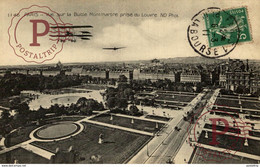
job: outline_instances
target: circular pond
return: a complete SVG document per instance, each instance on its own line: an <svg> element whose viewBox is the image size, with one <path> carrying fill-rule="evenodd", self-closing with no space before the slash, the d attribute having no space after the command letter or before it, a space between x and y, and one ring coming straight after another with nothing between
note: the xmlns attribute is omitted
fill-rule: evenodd
<svg viewBox="0 0 260 167"><path fill-rule="evenodd" d="M35 132L35 137L42 139L57 139L71 135L75 133L80 129L79 125L76 124L72 122L60 122L58 123L46 125L39 129Z"/></svg>

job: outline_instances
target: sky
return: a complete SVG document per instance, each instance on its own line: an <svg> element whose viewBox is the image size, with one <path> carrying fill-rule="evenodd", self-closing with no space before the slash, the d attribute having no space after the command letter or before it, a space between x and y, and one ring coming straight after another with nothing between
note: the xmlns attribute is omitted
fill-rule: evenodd
<svg viewBox="0 0 260 167"><path fill-rule="evenodd" d="M61 16L62 22L70 23L74 25L92 25L93 29L90 30L93 35L90 41L83 41L79 40L74 43L68 42L64 43L64 48L53 60L44 62L45 64L61 62L63 63L76 62L91 62L114 61L141 60L147 60L155 58L166 58L183 57L200 56L190 47L187 37L187 29L191 19L196 13L205 8L212 7L218 7L222 9L237 8L242 6L246 6L248 10L248 14L253 40L252 42L244 43L239 44L233 51L223 58L260 59L259 51L260 41L260 13L259 15L260 3L256 0L250 0L246 1L240 0L217 0L202 0L198 1L192 0L102 0L47 0L43 1L37 0L1 0L0 5L2 10L0 11L1 23L0 29L1 33L0 39L1 43L0 52L0 65L18 65L35 64L26 62L21 58L15 55L13 50L9 45L7 32L11 22L11 17L8 17L8 13L16 13L22 8L28 7L35 4L43 6L48 6L53 10L59 13L72 13L72 17ZM73 16L74 12L81 13L119 13L137 13L141 15L157 14L158 17L129 17L125 16L121 17L107 16ZM127 47L118 51L103 50L104 47L122 47ZM171 13L179 17L159 17L160 13ZM27 36L32 31L26 30L21 34Z"/></svg>

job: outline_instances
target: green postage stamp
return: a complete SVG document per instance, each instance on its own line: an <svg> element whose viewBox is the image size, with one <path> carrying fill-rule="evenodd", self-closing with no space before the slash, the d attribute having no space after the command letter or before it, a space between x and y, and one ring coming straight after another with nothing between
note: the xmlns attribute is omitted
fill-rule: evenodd
<svg viewBox="0 0 260 167"><path fill-rule="evenodd" d="M239 8L223 10L217 12L209 13L205 13L204 15L208 37L209 45L210 48L219 46L230 45L237 43L252 41L252 38L250 30L250 26L248 18L247 9L246 7L241 7Z"/></svg>

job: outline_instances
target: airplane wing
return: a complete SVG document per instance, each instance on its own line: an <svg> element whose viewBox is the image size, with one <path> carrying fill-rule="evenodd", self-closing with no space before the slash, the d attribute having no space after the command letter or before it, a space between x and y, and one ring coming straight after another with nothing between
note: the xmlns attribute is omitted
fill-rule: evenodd
<svg viewBox="0 0 260 167"><path fill-rule="evenodd" d="M49 28L60 28L62 29L65 28L63 29L68 28L93 28L93 26L89 25L84 25L82 26L52 26Z"/></svg>
<svg viewBox="0 0 260 167"><path fill-rule="evenodd" d="M81 33L86 34L90 34L90 32L86 31L80 31Z"/></svg>
<svg viewBox="0 0 260 167"><path fill-rule="evenodd" d="M82 37L92 37L92 35L87 35L81 34L83 35L73 35L71 36Z"/></svg>
<svg viewBox="0 0 260 167"><path fill-rule="evenodd" d="M127 47L118 47L115 49L122 49Z"/></svg>
<svg viewBox="0 0 260 167"><path fill-rule="evenodd" d="M52 37L67 37L72 36L74 35L49 35Z"/></svg>
<svg viewBox="0 0 260 167"><path fill-rule="evenodd" d="M114 50L114 48L104 48L102 49L110 50Z"/></svg>

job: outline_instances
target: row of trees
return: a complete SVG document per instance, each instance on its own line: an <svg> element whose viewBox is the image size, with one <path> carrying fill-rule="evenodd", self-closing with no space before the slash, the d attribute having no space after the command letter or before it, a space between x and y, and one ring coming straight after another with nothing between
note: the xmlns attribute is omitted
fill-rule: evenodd
<svg viewBox="0 0 260 167"><path fill-rule="evenodd" d="M116 82L117 80L113 78L109 79L98 77L94 77L87 75L85 76L81 76L82 80L82 83L85 84L89 83L96 84L107 84L109 83L111 85L116 85Z"/></svg>
<svg viewBox="0 0 260 167"><path fill-rule="evenodd" d="M69 106L60 105L56 104L52 105L51 107L46 109L42 107L35 111L36 110L30 110L28 104L26 103L22 103L11 108L16 111L16 115L15 116L11 116L8 110L4 110L1 115L0 122L0 134L5 135L3 134L8 134L11 130L31 123L37 121L42 121L50 116L47 115L51 113L51 116L72 115L92 115L94 110L99 111L104 110L104 104L100 103L93 99L88 99L84 97L83 97L78 100L76 104L72 104Z"/></svg>
<svg viewBox="0 0 260 167"><path fill-rule="evenodd" d="M20 91L25 90L39 90L41 91L45 89L57 89L66 87L79 85L82 83L88 83L105 84L109 83L115 85L116 79L108 79L96 77L88 76L84 76L72 75L74 76L67 75L45 76L39 75L35 75L13 74L7 74L0 79L0 97L8 97L14 95L19 95ZM172 81L168 79L162 80L158 80L153 82L149 79L145 80L132 80L130 88L136 91L140 91L149 88L175 91L200 92L202 88L206 84L200 83L196 84L196 89L194 89L194 85L190 83L177 83ZM127 77L121 74L117 80L120 83L126 83Z"/></svg>
<svg viewBox="0 0 260 167"><path fill-rule="evenodd" d="M132 83L132 88L137 91L142 91L148 89L152 89L157 90L157 89L173 91L191 92L201 92L202 88L202 87L206 86L206 84L202 82L195 85L191 83L184 83L174 82L169 79L161 80L157 80L153 82L151 80L147 79L148 80L134 80Z"/></svg>
<svg viewBox="0 0 260 167"><path fill-rule="evenodd" d="M78 76L72 76L60 75L45 77L47 76L38 75L34 75L14 74L7 74L2 78L0 80L0 98L8 97L14 95L19 95L21 90L39 90L41 91L45 89L57 89L72 86L80 85L82 81L82 79Z"/></svg>
<svg viewBox="0 0 260 167"><path fill-rule="evenodd" d="M250 94L250 89L248 87L241 85L239 85L234 91L226 89L221 89L220 93L226 95L234 95L234 93L237 94ZM256 97L260 96L260 88L259 90L251 94L251 96L255 96Z"/></svg>

